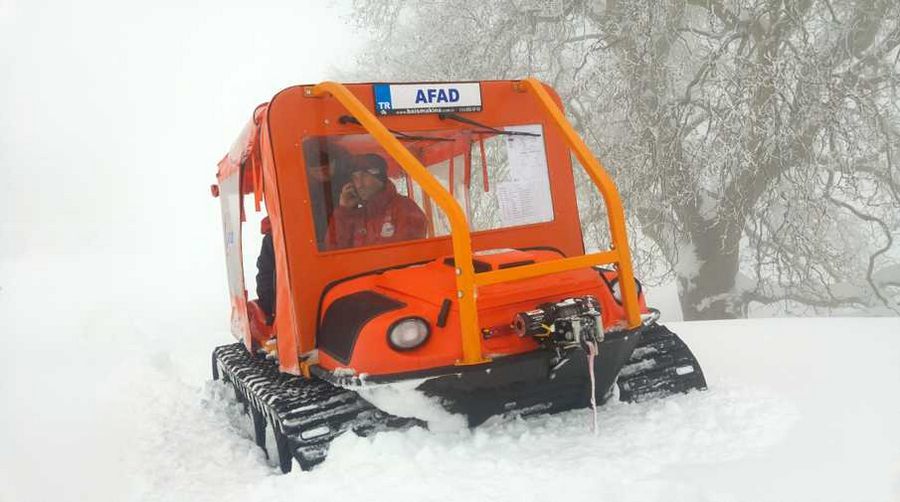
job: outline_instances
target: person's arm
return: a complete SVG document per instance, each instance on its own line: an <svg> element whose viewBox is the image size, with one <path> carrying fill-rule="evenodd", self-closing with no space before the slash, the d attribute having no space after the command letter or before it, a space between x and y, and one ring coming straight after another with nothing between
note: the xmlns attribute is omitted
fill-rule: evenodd
<svg viewBox="0 0 900 502"><path fill-rule="evenodd" d="M398 241L421 239L426 237L427 227L426 216L420 207L412 200L404 196L399 196L393 218L396 226L394 238L391 240Z"/></svg>
<svg viewBox="0 0 900 502"><path fill-rule="evenodd" d="M328 229L326 235L325 243L328 250L345 248L353 246L353 238L355 229L362 219L362 211L357 207L359 200L352 183L346 183L341 190L339 198L339 204L329 221Z"/></svg>
<svg viewBox="0 0 900 502"><path fill-rule="evenodd" d="M259 305L269 318L273 317L275 302L275 283L276 277L274 247L271 233L266 233L263 238L260 252L257 262L256 288Z"/></svg>
<svg viewBox="0 0 900 502"><path fill-rule="evenodd" d="M352 247L354 230L360 217L360 211L357 209L351 209L343 207L337 207L329 221L325 242L327 250L331 250Z"/></svg>

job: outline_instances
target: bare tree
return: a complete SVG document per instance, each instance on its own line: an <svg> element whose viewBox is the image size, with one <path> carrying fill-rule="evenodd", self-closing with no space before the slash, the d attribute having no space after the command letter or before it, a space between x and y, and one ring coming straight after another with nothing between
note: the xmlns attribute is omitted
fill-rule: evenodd
<svg viewBox="0 0 900 502"><path fill-rule="evenodd" d="M900 82L900 5L891 0L665 0L540 2L355 0L357 23L372 30L374 41L359 60L360 74L389 80L517 78L533 74L551 83L562 95L569 115L613 174L622 191L634 236L635 257L644 277L656 281L677 277L684 319L731 318L761 305L776 305L793 312L827 312L841 306L895 314L900 303L900 248L900 172L895 164L900 140L897 87ZM589 244L598 245L604 222L594 218L588 226ZM581 207L586 214L597 210L598 197Z"/></svg>

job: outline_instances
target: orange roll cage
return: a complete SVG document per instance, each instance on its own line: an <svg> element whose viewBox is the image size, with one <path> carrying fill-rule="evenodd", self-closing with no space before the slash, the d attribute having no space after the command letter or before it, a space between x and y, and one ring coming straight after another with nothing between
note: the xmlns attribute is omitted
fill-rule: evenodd
<svg viewBox="0 0 900 502"><path fill-rule="evenodd" d="M479 364L489 361L482 356L477 305L477 287L509 282L602 264L614 263L618 270L628 327L635 328L641 324L638 299L627 238L624 211L618 192L612 180L584 143L540 82L534 78L527 78L516 84L516 91L530 93L560 131L567 145L588 173L591 180L600 191L606 205L612 243L611 250L507 269L476 273L473 264L472 239L464 212L452 195L381 122L359 99L342 84L328 81L303 89L308 97L332 96L345 108L441 209L448 218L456 267L457 294L459 305L463 357L456 364L465 365Z"/></svg>

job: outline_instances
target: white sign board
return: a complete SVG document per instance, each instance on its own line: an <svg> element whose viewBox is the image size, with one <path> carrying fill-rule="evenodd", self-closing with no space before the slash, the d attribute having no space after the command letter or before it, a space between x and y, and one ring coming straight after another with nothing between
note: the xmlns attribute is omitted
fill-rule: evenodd
<svg viewBox="0 0 900 502"><path fill-rule="evenodd" d="M422 114L448 112L476 112L481 111L482 107L480 82L465 82L463 83L430 83L408 84L373 84L375 112L380 115Z"/></svg>
<svg viewBox="0 0 900 502"><path fill-rule="evenodd" d="M544 140L541 125L505 126L505 130L535 134L535 136L515 135L505 136L509 166L509 180L499 183L497 189L503 226L514 226L532 224L550 221L553 219L553 210Z"/></svg>

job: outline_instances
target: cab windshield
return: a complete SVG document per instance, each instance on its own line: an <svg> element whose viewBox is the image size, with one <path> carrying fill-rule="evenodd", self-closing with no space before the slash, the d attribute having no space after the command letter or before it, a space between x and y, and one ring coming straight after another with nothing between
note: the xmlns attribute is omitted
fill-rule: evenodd
<svg viewBox="0 0 900 502"><path fill-rule="evenodd" d="M449 222L441 209L401 167L367 133L338 136L311 137L304 140L303 147L318 249L324 251L388 244L397 242L447 236L450 232ZM484 129L395 132L397 138L453 196L466 214L470 231L476 232L548 222L554 219L543 130L539 123L504 127L489 131Z"/></svg>

